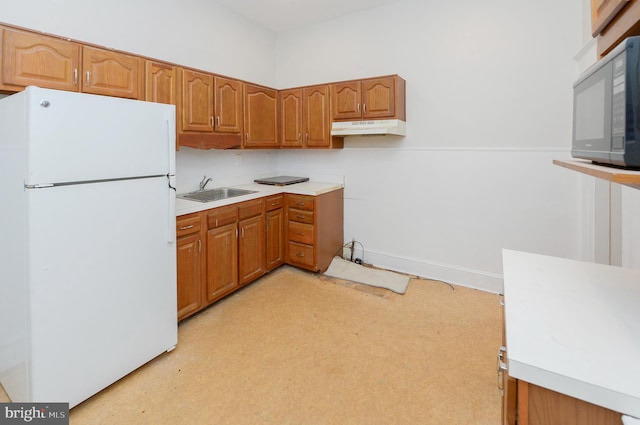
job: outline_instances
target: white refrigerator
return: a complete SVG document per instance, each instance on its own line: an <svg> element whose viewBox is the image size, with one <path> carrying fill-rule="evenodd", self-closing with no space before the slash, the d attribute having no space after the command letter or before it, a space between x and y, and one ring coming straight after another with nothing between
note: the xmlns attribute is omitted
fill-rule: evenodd
<svg viewBox="0 0 640 425"><path fill-rule="evenodd" d="M175 107L170 105L29 87L0 101L0 382L13 402L67 402L73 407L177 344L175 225Z"/></svg>

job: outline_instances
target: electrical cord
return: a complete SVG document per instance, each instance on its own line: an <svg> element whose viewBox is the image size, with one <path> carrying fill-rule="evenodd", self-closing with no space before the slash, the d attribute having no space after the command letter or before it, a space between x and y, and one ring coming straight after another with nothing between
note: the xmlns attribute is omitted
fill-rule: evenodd
<svg viewBox="0 0 640 425"><path fill-rule="evenodd" d="M360 245L362 252L361 264L364 264L365 252L364 245L360 242L353 239L353 240L342 245L334 254L334 256L337 256L339 252L345 250L343 249L351 245L351 259L349 260L345 259L343 254L340 254L340 256L343 260L353 262L354 243Z"/></svg>

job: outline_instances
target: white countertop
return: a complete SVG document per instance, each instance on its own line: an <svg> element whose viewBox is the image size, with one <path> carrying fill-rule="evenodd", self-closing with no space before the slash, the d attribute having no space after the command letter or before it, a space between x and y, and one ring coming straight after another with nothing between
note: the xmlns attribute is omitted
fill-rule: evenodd
<svg viewBox="0 0 640 425"><path fill-rule="evenodd" d="M253 183L231 186L235 188L246 189L256 191L255 193L229 198L223 200L208 202L200 202L192 201L178 197L176 199L176 216L179 216L218 207L280 193L287 193L316 196L329 192L343 188L344 184L338 183L319 182L313 181L306 182L282 186L276 186ZM214 187L207 187L207 190L216 188Z"/></svg>
<svg viewBox="0 0 640 425"><path fill-rule="evenodd" d="M510 376L628 415L640 417L640 270L629 269L508 250L503 250L505 314L508 367Z"/></svg>

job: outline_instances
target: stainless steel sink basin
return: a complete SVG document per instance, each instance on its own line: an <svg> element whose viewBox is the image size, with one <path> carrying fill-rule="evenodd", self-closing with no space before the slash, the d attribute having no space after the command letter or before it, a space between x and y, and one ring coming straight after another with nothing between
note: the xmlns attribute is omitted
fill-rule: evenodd
<svg viewBox="0 0 640 425"><path fill-rule="evenodd" d="M199 202L210 202L248 194L255 193L256 191L234 188L223 187L207 190L198 191L177 195L181 198Z"/></svg>

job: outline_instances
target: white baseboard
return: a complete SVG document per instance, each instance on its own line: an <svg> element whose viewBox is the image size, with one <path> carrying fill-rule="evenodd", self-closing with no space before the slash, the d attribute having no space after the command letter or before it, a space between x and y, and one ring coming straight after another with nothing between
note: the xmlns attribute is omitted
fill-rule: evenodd
<svg viewBox="0 0 640 425"><path fill-rule="evenodd" d="M499 294L503 292L503 276L473 269L411 258L403 258L376 251L366 251L364 261L377 267L417 276L428 279L439 280L448 283L480 290L492 293ZM349 247L344 250L345 258L349 258L350 253ZM356 246L355 253L361 255Z"/></svg>

